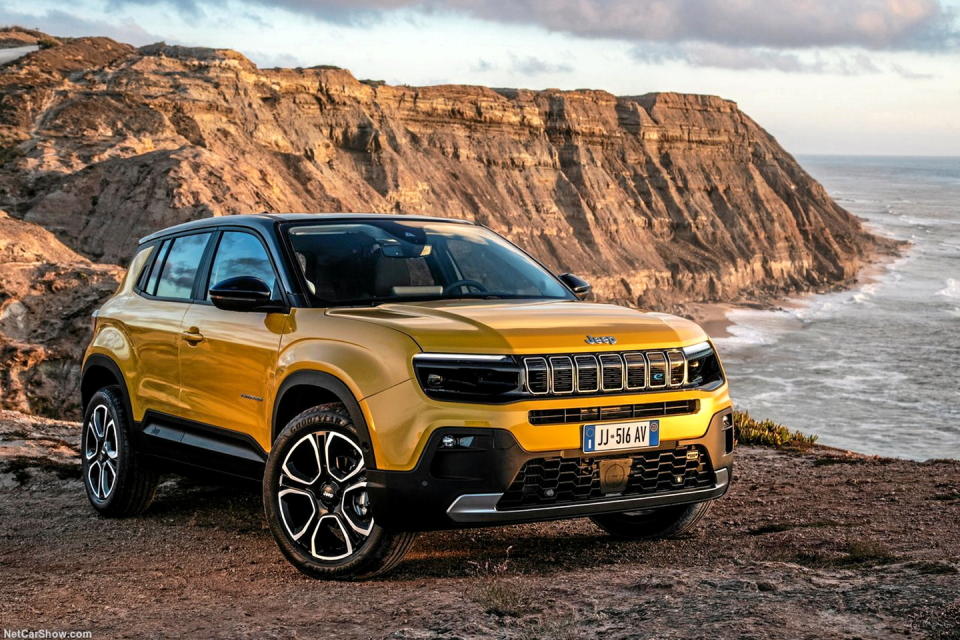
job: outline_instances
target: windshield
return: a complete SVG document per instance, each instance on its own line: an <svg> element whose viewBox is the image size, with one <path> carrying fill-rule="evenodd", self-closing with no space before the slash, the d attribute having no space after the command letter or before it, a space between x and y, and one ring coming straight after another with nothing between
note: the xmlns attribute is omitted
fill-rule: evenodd
<svg viewBox="0 0 960 640"><path fill-rule="evenodd" d="M573 295L551 274L513 245L487 229L472 225L404 220L366 220L355 222L336 222L293 226L288 229L288 236L308 289L318 305L375 304L379 302L467 298L488 299L575 299Z"/></svg>

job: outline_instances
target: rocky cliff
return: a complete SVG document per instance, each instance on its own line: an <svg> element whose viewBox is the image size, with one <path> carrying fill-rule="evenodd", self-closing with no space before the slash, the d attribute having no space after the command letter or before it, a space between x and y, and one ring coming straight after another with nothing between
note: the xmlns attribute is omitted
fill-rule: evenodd
<svg viewBox="0 0 960 640"><path fill-rule="evenodd" d="M75 252L92 261L124 266L138 238L158 228L203 216L265 211L363 211L421 213L473 219L501 232L557 270L570 270L591 279L599 297L647 307L671 308L688 301L767 299L784 293L828 286L850 279L872 253L889 245L864 231L858 220L839 207L776 141L731 102L717 97L663 93L618 97L602 91L535 91L465 86L407 87L360 80L339 68L259 69L236 51L155 46L138 49L103 38L66 39L0 68L0 206L24 222L42 226ZM6 293L3 314L18 300L27 314L39 312L15 293Z"/></svg>
<svg viewBox="0 0 960 640"><path fill-rule="evenodd" d="M80 356L91 326L91 315L101 300L116 288L124 270L116 265L94 264L66 247L47 231L33 224L13 219L0 210L0 363L0 408L14 407L47 414L75 414L79 390Z"/></svg>

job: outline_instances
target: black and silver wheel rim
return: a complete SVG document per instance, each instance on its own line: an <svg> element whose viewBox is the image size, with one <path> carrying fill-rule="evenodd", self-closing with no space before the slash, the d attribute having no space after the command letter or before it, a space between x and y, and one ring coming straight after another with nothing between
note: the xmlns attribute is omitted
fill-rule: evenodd
<svg viewBox="0 0 960 640"><path fill-rule="evenodd" d="M119 448L117 426L108 407L100 403L92 411L85 425L83 451L86 468L85 480L91 496L98 502L106 501L112 494L115 488L118 476Z"/></svg>
<svg viewBox="0 0 960 640"><path fill-rule="evenodd" d="M279 480L278 509L284 529L293 542L313 558L323 562L335 562L343 560L358 552L368 538L374 526L372 517L365 473L365 462L362 450L352 439L336 431L322 431L303 436L293 445L284 457Z"/></svg>

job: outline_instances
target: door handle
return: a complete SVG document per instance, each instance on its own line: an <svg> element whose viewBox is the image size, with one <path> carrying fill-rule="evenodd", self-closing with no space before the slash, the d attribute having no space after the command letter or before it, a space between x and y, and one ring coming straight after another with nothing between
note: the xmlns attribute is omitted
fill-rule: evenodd
<svg viewBox="0 0 960 640"><path fill-rule="evenodd" d="M183 339L189 343L194 344L198 343L204 340L204 337L197 327L192 327L181 333Z"/></svg>

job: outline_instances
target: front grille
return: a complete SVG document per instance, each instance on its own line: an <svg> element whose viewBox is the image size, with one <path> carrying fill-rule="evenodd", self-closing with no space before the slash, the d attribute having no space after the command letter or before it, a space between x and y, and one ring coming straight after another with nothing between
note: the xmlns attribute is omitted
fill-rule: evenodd
<svg viewBox="0 0 960 640"><path fill-rule="evenodd" d="M524 390L533 395L554 395L600 393L610 393L683 387L688 381L688 364L683 350L677 349L549 356L527 356L523 358Z"/></svg>
<svg viewBox="0 0 960 640"><path fill-rule="evenodd" d="M715 474L705 449L699 445L666 450L654 450L621 454L610 453L601 458L592 457L578 458L553 457L533 459L526 462L498 503L497 508L501 510L574 503L618 496L631 496L710 487L715 484ZM600 459L631 459L630 473L625 488L619 493L606 495L601 491L600 470Z"/></svg>
<svg viewBox="0 0 960 640"><path fill-rule="evenodd" d="M553 392L557 394L573 393L575 385L574 378L574 367L572 359L566 356L550 357L549 361L552 374L552 380Z"/></svg>
<svg viewBox="0 0 960 640"><path fill-rule="evenodd" d="M590 422L594 421L642 418L643 419L696 413L699 409L699 400L681 400L673 401L596 407L576 408L565 408L534 410L529 411L528 418L530 424L535 425Z"/></svg>

